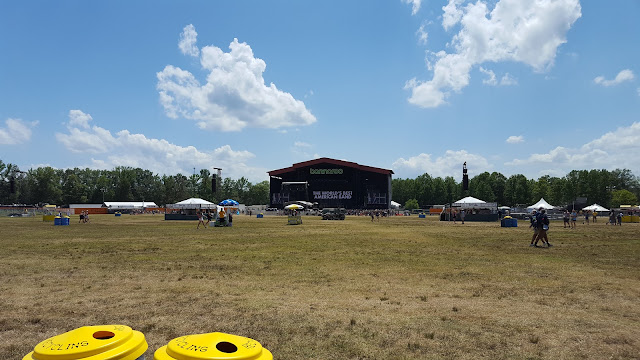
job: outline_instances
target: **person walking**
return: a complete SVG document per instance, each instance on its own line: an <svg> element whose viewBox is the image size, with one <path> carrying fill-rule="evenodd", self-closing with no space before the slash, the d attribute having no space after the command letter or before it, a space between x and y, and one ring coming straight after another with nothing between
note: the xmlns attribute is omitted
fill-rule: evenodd
<svg viewBox="0 0 640 360"><path fill-rule="evenodd" d="M584 216L583 225L586 221L587 226L588 224L589 226L590 216L589 212L585 210L584 212Z"/></svg>
<svg viewBox="0 0 640 360"><path fill-rule="evenodd" d="M465 210L463 209L460 211L461 223L464 224L465 216Z"/></svg>
<svg viewBox="0 0 640 360"><path fill-rule="evenodd" d="M571 227L575 229L576 228L577 216L578 216L576 211L574 208L571 213L571 222L572 226Z"/></svg>
<svg viewBox="0 0 640 360"><path fill-rule="evenodd" d="M616 215L617 219L617 224L621 226L622 224L622 212L618 212L617 217Z"/></svg>
<svg viewBox="0 0 640 360"><path fill-rule="evenodd" d="M568 228L567 227L571 228L570 219L570 215L569 211L565 209L564 213L563 214L563 222L564 228Z"/></svg>
<svg viewBox="0 0 640 360"><path fill-rule="evenodd" d="M456 219L457 213L454 209L452 212L453 223L456 224Z"/></svg>
<svg viewBox="0 0 640 360"><path fill-rule="evenodd" d="M201 224L202 224L205 229L206 227L206 225L204 221L204 215L201 211L197 213L199 222L198 223L197 228L198 230Z"/></svg>
<svg viewBox="0 0 640 360"><path fill-rule="evenodd" d="M545 243L548 247L552 247L548 240L547 233L549 226L549 221L548 217L544 208L540 208L540 209L537 215L537 220L536 220L538 228L538 237L534 245L537 246L538 240L542 240L543 246Z"/></svg>
<svg viewBox="0 0 640 360"><path fill-rule="evenodd" d="M531 240L530 247L537 247L538 230L537 221L537 212L534 208L530 216L530 224L529 229L530 227L533 231L533 235Z"/></svg>

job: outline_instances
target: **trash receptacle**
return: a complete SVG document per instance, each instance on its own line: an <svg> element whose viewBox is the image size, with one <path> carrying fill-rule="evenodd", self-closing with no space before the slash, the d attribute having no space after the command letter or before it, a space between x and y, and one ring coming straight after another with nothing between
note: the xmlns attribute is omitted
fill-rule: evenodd
<svg viewBox="0 0 640 360"><path fill-rule="evenodd" d="M62 217L61 220L61 224L59 225L63 225L66 226L70 225L70 218L68 217Z"/></svg>
<svg viewBox="0 0 640 360"><path fill-rule="evenodd" d="M147 343L143 334L124 325L102 325L98 326L86 326L52 337L37 344L33 351L25 356L22 360L76 360L80 359L105 360L145 360L144 354L148 347Z"/></svg>
<svg viewBox="0 0 640 360"><path fill-rule="evenodd" d="M62 218L58 216L57 215L54 219L54 226L61 225L62 225Z"/></svg>
<svg viewBox="0 0 640 360"><path fill-rule="evenodd" d="M221 359L233 359L240 360L244 359L259 360L272 360L273 357L270 351L262 347L260 343L252 339L240 336L216 332L213 333L192 335L183 336L172 340L166 345L158 349L154 354L154 360L176 360Z"/></svg>

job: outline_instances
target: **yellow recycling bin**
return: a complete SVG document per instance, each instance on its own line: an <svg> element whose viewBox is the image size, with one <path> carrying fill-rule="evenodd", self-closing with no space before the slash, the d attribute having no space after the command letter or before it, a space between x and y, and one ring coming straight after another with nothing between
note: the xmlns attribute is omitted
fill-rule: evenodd
<svg viewBox="0 0 640 360"><path fill-rule="evenodd" d="M147 343L143 334L124 325L102 325L98 326L85 326L53 337L39 343L32 352L25 356L22 360L75 360L79 359L86 360L144 360L144 354L148 347Z"/></svg>
<svg viewBox="0 0 640 360"><path fill-rule="evenodd" d="M273 357L270 351L262 347L260 343L250 338L217 332L212 333L183 336L172 340L166 345L158 349L154 355L154 360L219 360L223 359L250 360L272 360Z"/></svg>

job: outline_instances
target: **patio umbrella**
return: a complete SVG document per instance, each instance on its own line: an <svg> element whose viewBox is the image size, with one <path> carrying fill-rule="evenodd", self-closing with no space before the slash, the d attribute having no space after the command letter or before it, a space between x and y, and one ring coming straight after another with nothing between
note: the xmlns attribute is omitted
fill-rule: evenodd
<svg viewBox="0 0 640 360"><path fill-rule="evenodd" d="M296 204L291 204L287 206L285 206L285 209L292 210L299 210L304 209L304 207L300 205Z"/></svg>
<svg viewBox="0 0 640 360"><path fill-rule="evenodd" d="M238 202L232 199L227 199L220 202L219 205L225 207L236 207L240 204Z"/></svg>

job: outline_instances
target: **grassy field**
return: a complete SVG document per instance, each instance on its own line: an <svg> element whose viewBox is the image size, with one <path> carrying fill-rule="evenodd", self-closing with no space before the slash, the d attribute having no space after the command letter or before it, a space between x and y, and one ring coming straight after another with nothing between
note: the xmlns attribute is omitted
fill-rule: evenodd
<svg viewBox="0 0 640 360"><path fill-rule="evenodd" d="M366 217L349 217L344 221L323 221L315 217L305 217L302 226L286 226L286 218L235 216L233 228L196 229L197 222L164 221L161 216L92 216L92 224L79 224L77 215L68 227L56 226L36 218L0 218L0 359L20 359L43 339L84 325L125 324L143 332L149 343L148 360L156 349L180 335L220 331L254 338L273 353L276 359L640 359L640 224L625 224L620 227L606 226L604 222L564 230L561 223L552 223L549 233L552 249L529 248L531 233L522 221L519 228L500 228L498 223L470 223L456 225L438 222L436 218L396 217L373 223Z"/></svg>

